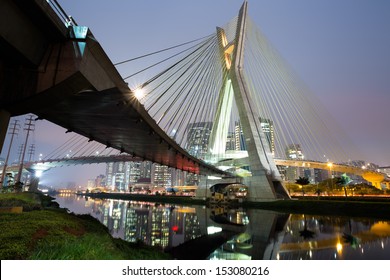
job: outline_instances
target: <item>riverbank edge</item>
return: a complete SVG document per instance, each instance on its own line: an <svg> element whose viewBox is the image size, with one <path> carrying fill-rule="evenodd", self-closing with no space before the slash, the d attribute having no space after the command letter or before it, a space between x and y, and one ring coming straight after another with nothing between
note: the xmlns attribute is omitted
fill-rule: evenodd
<svg viewBox="0 0 390 280"><path fill-rule="evenodd" d="M69 213L65 208L60 207L53 197L34 192L24 192L22 193L0 194L0 211L0 223L3 229L0 234L2 241L0 248L0 255L3 260L22 259L38 259L75 260L90 259L91 254L84 254L79 252L84 248L89 248L97 252L92 259L111 259L124 260L133 259L146 260L171 259L171 255L157 248L140 243L133 243L117 238L112 237L107 227L94 218L90 215L78 215L73 213ZM94 250L91 246L91 242L103 241L110 246L110 250ZM63 239L59 240L50 235L51 230L56 235L64 235ZM7 210L16 207L23 208L22 212L13 212ZM80 228L71 228L64 224L80 224ZM70 251L60 252L65 248L66 251L68 247L72 247ZM20 230L21 226L26 228L26 230Z"/></svg>
<svg viewBox="0 0 390 280"><path fill-rule="evenodd" d="M282 200L254 202L244 201L243 203L223 204L213 204L212 207L255 209L271 210L276 212L296 214L321 215L338 216L373 218L390 220L390 199L385 199L361 197L353 197L349 198L339 197L310 198L306 197L304 198L297 198L289 200ZM185 205L210 205L206 199L200 199L192 197L176 196L161 196L143 195L123 193L92 193L88 194L80 194L90 198L105 199L134 200L132 201L145 201L159 203L167 203Z"/></svg>

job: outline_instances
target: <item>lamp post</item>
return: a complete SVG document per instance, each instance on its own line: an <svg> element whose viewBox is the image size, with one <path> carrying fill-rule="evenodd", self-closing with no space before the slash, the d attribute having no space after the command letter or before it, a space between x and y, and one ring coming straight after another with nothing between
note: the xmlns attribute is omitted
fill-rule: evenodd
<svg viewBox="0 0 390 280"><path fill-rule="evenodd" d="M328 162L327 165L329 169L329 175L331 182L331 188L333 191L333 179L332 170L333 164L332 162Z"/></svg>

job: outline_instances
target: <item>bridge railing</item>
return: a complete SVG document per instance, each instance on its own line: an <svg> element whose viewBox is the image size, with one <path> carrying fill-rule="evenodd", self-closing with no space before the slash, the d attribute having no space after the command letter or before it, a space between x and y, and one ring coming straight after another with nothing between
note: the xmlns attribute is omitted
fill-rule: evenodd
<svg viewBox="0 0 390 280"><path fill-rule="evenodd" d="M48 4L53 10L63 21L66 27L73 26L77 26L77 24L70 14L69 16L66 12L61 6L58 2L57 0L46 0L46 1Z"/></svg>

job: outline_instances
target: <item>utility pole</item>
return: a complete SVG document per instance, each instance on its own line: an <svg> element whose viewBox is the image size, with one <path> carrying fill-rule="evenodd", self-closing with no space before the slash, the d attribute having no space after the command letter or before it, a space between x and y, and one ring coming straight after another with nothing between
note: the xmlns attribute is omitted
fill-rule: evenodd
<svg viewBox="0 0 390 280"><path fill-rule="evenodd" d="M20 163L22 159L23 150L24 146L24 144L20 144L18 150L18 162Z"/></svg>
<svg viewBox="0 0 390 280"><path fill-rule="evenodd" d="M8 134L11 134L11 138L7 154L6 158L4 163L3 170L1 178L1 186L4 187L4 181L6 173L6 169L8 164L9 157L13 142L14 136L17 135L20 127L19 122L19 120L14 120L14 121L11 125L10 130L11 128L11 132Z"/></svg>
<svg viewBox="0 0 390 280"><path fill-rule="evenodd" d="M35 154L35 144L31 144L29 147L28 153L29 157L29 162L32 162L33 158ZM25 179L24 184L26 187L29 177L29 176L26 176ZM30 177L30 184L32 178ZM31 188L31 185L30 186Z"/></svg>
<svg viewBox="0 0 390 280"><path fill-rule="evenodd" d="M32 161L35 154L35 144L31 144L29 148L28 155L29 153L29 162L30 162Z"/></svg>
<svg viewBox="0 0 390 280"><path fill-rule="evenodd" d="M22 156L21 160L17 177L16 182L20 184L22 175L24 159L27 145L30 132L35 130L35 123L32 123L36 120L34 120L32 115L30 115L26 120L24 130L27 131L26 136L25 144L24 144Z"/></svg>

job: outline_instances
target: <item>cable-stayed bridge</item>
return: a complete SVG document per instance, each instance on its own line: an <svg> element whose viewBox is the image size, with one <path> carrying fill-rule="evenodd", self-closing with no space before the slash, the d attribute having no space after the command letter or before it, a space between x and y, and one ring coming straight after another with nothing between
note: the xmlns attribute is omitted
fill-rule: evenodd
<svg viewBox="0 0 390 280"><path fill-rule="evenodd" d="M123 78L88 28L79 25L63 11L56 1L32 1L27 6L17 1L5 0L3 12L10 16L8 25L14 30L2 32L2 48L1 65L4 73L0 97L0 118L2 128L6 127L11 116L32 113L106 146L129 154L131 158L146 160L195 173L240 176L244 171L247 175L240 178L249 188L249 200L275 199L278 195L289 196L282 184L275 158L285 158L287 146L296 151L295 158L303 160L302 150L309 162L320 161L325 153L334 162L346 162L349 157L339 145L340 131L333 132L327 123L330 117L279 56L248 16L248 3L244 2L237 17L223 27L218 27L215 33L200 40L171 57L177 59L168 67L131 90L125 81L136 74ZM241 163L230 165L229 169L218 168L228 160ZM234 140L231 136L232 130L236 130ZM35 36L20 36L26 32ZM229 139L234 145L226 147ZM2 129L1 142L6 134Z"/></svg>
<svg viewBox="0 0 390 280"><path fill-rule="evenodd" d="M54 150L37 161L27 162L24 165L24 169L35 175L42 174L47 171L54 168L58 168L66 166L83 165L97 164L115 162L140 162L144 159L127 154L113 148L108 148L103 144L96 142L91 143L88 139L74 133L68 140ZM277 166L285 166L306 169L317 169L326 170L332 173L344 173L361 176L364 179L379 189L381 189L381 183L385 183L388 189L390 181L385 174L379 172L374 170L359 166L307 160L279 159L274 159ZM248 165L246 157L235 159L225 159L219 163L224 166L233 166L235 167ZM18 172L19 165L12 165L7 170L9 171Z"/></svg>

